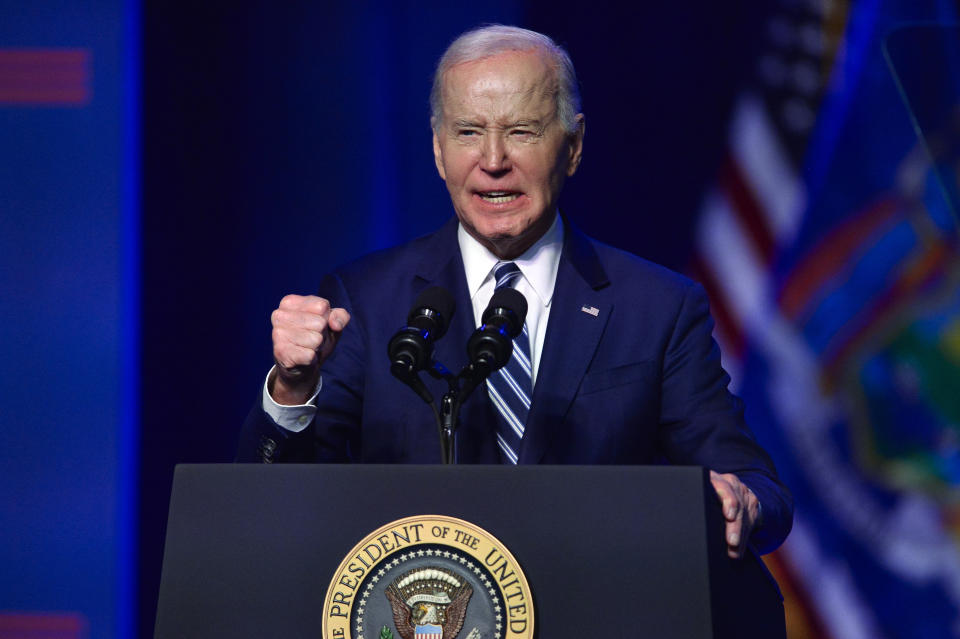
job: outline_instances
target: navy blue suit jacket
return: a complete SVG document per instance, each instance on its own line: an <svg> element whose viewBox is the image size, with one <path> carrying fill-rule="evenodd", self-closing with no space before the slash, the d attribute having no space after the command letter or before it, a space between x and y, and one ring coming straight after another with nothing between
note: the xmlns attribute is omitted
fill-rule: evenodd
<svg viewBox="0 0 960 639"><path fill-rule="evenodd" d="M689 464L737 474L761 500L765 522L751 538L760 551L772 549L784 539L792 523L792 499L777 477L772 463L744 423L741 402L726 390L729 379L721 367L705 294L700 286L675 273L586 237L565 220L565 237L537 379L519 457L520 464ZM296 435L277 427L257 403L242 430L238 460L314 461L390 463L439 463L440 449L436 424L430 407L390 374L385 347L419 293L428 286L440 286L452 292L458 306L447 334L436 345L436 358L456 373L467 361L465 342L475 327L457 236L455 217L439 231L401 246L375 253L338 270L324 279L318 294L350 312L352 318L332 356L325 363L317 417L308 429ZM482 386L464 404L456 440L459 463L500 463L495 438L495 410ZM428 387L438 399L446 391L446 384L423 375Z"/></svg>

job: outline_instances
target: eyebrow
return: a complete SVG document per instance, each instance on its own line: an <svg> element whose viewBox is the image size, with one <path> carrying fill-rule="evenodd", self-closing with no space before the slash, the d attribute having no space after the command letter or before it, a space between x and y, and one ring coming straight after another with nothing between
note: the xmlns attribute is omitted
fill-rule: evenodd
<svg viewBox="0 0 960 639"><path fill-rule="evenodd" d="M516 127L523 127L542 128L543 124L539 119L520 119L507 126Z"/></svg>
<svg viewBox="0 0 960 639"><path fill-rule="evenodd" d="M539 128L543 126L543 123L538 119L520 119L502 126L504 128L519 127L530 127ZM458 128L485 128L485 125L478 122L466 119L457 119L453 121L454 126Z"/></svg>

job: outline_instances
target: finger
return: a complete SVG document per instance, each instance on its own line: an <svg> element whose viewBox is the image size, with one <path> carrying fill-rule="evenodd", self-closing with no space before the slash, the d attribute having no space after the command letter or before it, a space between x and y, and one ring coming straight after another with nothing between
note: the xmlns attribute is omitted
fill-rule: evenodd
<svg viewBox="0 0 960 639"><path fill-rule="evenodd" d="M756 521L759 510L759 502L756 496L749 487L745 484L735 475L730 474L726 476L734 489L734 493L737 498L746 529L743 534L747 535Z"/></svg>
<svg viewBox="0 0 960 639"><path fill-rule="evenodd" d="M753 528L759 524L759 516L760 508L759 501L755 494L748 488L746 488L744 502L744 525L746 529L743 535L748 535Z"/></svg>
<svg viewBox="0 0 960 639"><path fill-rule="evenodd" d="M271 322L274 327L281 327L312 330L320 333L327 326L328 320L321 315L300 310L288 310L277 308L271 315Z"/></svg>
<svg viewBox="0 0 960 639"><path fill-rule="evenodd" d="M723 476L719 475L714 476L711 474L711 481L721 503L724 518L731 522L737 517L740 505L731 485Z"/></svg>
<svg viewBox="0 0 960 639"><path fill-rule="evenodd" d="M278 308L286 310L293 310L300 307L301 301L303 297L295 294L287 294L280 301Z"/></svg>
<svg viewBox="0 0 960 639"><path fill-rule="evenodd" d="M328 325L322 333L322 343L318 350L321 360L324 361L330 356L339 340L341 333L339 330L334 330L332 326L328 322Z"/></svg>
<svg viewBox="0 0 960 639"><path fill-rule="evenodd" d="M280 303L279 308L283 310L294 311L302 311L324 316L328 314L330 310L330 304L328 300L318 296L302 296L290 294L284 297Z"/></svg>
<svg viewBox="0 0 960 639"><path fill-rule="evenodd" d="M331 310L328 319L330 330L337 333L341 332L347 325L351 318L348 312L344 309L339 307Z"/></svg>
<svg viewBox="0 0 960 639"><path fill-rule="evenodd" d="M735 506L737 511L733 513L733 517L739 517L745 510L747 503L747 495L751 491L739 479L735 474L727 473L728 474L718 475L718 479L723 481L729 488L729 493L735 501ZM729 515L729 504L726 509Z"/></svg>
<svg viewBox="0 0 960 639"><path fill-rule="evenodd" d="M742 519L739 518L734 521L727 522L725 529L728 555L732 558L739 558L742 554L744 537L742 527Z"/></svg>
<svg viewBox="0 0 960 639"><path fill-rule="evenodd" d="M275 348L281 348L287 344L309 349L316 350L320 348L326 339L330 339L323 329L319 331L299 328L294 328L283 326L278 326L273 329L272 335Z"/></svg>

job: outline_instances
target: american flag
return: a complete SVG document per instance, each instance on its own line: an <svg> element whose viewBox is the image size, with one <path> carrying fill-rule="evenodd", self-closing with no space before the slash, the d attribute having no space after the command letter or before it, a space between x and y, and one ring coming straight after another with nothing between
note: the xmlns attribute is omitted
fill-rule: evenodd
<svg viewBox="0 0 960 639"><path fill-rule="evenodd" d="M734 389L739 385L743 357L752 323L767 315L776 302L768 273L780 251L794 239L801 221L806 200L805 187L800 177L805 151L841 40L848 9L845 2L783 0L773 6L763 34L764 48L758 59L753 83L740 95L731 120L727 153L714 186L705 199L697 229L693 272L708 290L717 327L716 336L722 348L726 370L732 375Z"/></svg>

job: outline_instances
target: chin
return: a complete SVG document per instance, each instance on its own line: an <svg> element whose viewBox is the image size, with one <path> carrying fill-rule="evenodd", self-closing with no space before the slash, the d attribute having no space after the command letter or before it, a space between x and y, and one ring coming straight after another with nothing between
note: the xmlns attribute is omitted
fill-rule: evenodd
<svg viewBox="0 0 960 639"><path fill-rule="evenodd" d="M513 228L505 229L501 227L499 227L492 229L477 229L479 234L485 239L492 242L501 242L515 239L523 235L523 231Z"/></svg>

